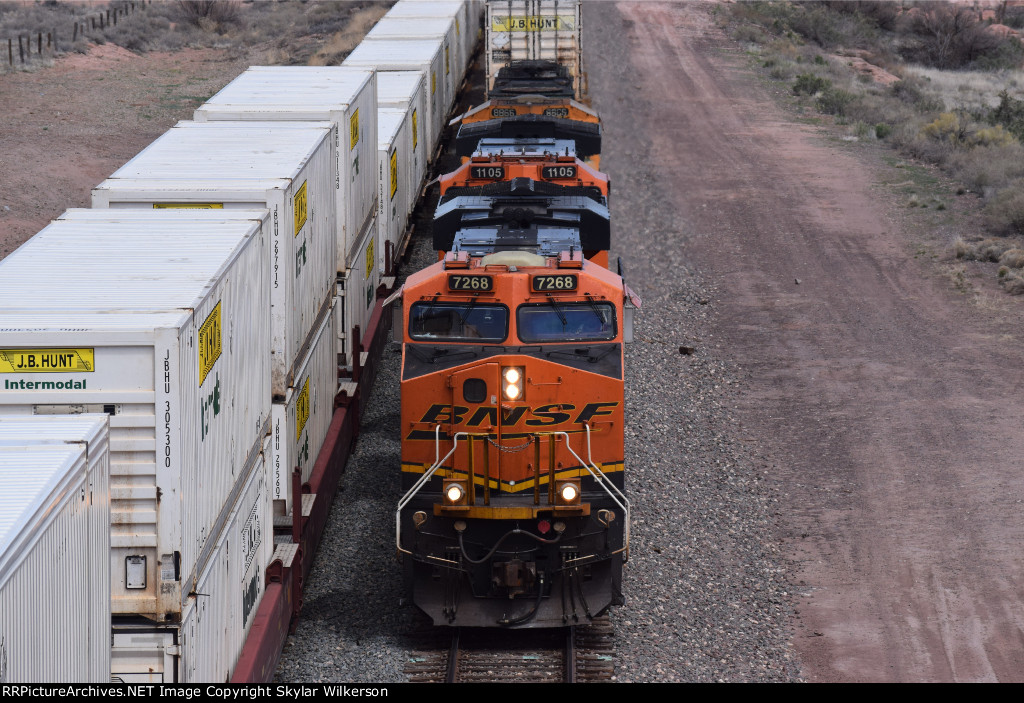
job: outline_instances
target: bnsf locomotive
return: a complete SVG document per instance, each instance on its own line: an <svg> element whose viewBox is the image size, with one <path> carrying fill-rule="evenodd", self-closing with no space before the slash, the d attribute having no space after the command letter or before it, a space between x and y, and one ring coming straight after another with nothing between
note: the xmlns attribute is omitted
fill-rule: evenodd
<svg viewBox="0 0 1024 703"><path fill-rule="evenodd" d="M631 337L631 310L639 304L618 276L567 248L536 253L522 250L452 251L442 261L410 277L402 290L402 464L404 495L397 516L397 544L413 589L413 601L440 625L548 627L587 622L621 600L621 571L629 546L629 505L624 494L623 344Z"/></svg>
<svg viewBox="0 0 1024 703"><path fill-rule="evenodd" d="M403 495L396 514L396 545L415 604L438 625L484 627L556 627L586 623L622 601L622 566L629 554L629 510L624 477L624 344L632 338L632 314L641 302L607 266L610 232L607 177L599 171L600 125L596 113L573 100L572 82L558 65L530 62L501 69L489 102L462 116L456 144L464 166L440 178L441 195L433 223L433 243L440 261L413 275L395 295L395 339L402 342L401 410Z"/></svg>
<svg viewBox="0 0 1024 703"><path fill-rule="evenodd" d="M465 161L475 152L481 139L495 138L572 140L575 144L576 155L595 169L600 167L601 127L597 113L574 99L573 81L565 67L546 61L518 61L499 70L488 100L453 121L459 125L455 145L457 155Z"/></svg>

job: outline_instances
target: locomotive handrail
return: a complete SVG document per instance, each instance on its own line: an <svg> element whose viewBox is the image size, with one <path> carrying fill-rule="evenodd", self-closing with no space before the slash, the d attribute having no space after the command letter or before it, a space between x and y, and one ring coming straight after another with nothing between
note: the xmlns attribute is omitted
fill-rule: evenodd
<svg viewBox="0 0 1024 703"><path fill-rule="evenodd" d="M568 432L558 432L542 433L551 436L563 436L566 448L581 465L586 469L623 513L624 527L624 547L615 553L624 553L624 561L628 561L630 541L630 506L629 501L620 489L610 481L592 459L589 424L584 423L587 441L587 461L583 460L571 447ZM401 512L443 464L456 451L459 438L471 436L469 432L457 432L453 437L453 446L443 458L440 455L440 438L441 424L435 425L435 462L399 501L396 513L396 549L401 553L412 555L410 551L402 548L400 539L401 531Z"/></svg>
<svg viewBox="0 0 1024 703"><path fill-rule="evenodd" d="M468 436L467 432L458 432L454 435L452 448L444 457L440 459L440 435L441 425L437 424L435 428L435 462L414 485L400 500L396 512L396 547L399 553L412 555L412 552L403 549L400 542L401 528L401 512L404 508L445 461L454 454L460 436Z"/></svg>
<svg viewBox="0 0 1024 703"><path fill-rule="evenodd" d="M590 439L590 428L588 423L584 423L587 435L587 448L588 460L584 461L571 447L568 432L552 432L551 435L562 435L565 440L565 445L568 450L588 471L613 501L624 513L623 518L625 525L624 533L625 543L620 552L624 552L624 561L628 561L630 536L630 512L629 501L620 489L614 485L593 461L592 457Z"/></svg>

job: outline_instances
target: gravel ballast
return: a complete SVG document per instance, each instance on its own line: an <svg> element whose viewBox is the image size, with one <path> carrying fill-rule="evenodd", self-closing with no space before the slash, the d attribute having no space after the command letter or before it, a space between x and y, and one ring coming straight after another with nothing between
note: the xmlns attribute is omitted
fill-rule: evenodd
<svg viewBox="0 0 1024 703"><path fill-rule="evenodd" d="M730 681L791 681L799 678L790 656L788 622L790 608L785 562L774 538L779 503L767 479L768 467L756 458L733 411L744 386L744 370L730 364L715 337L715 289L687 262L684 244L688 234L684 218L663 206L668 200L658 181L642 167L653 142L637 130L634 112L658 96L640 95L623 76L629 49L623 21L613 3L591 3L584 8L585 52L593 103L603 118L602 168L612 177L613 253L624 256L626 281L643 299L634 342L626 352L626 471L633 513L631 558L623 573L626 604L610 614L616 634L617 680L635 682ZM404 682L403 669L411 642L407 634L423 622L413 607L402 600L401 573L394 555L394 510L399 496L399 354L393 342L386 350L353 456L349 460L307 588L300 623L285 649L276 677L280 681ZM417 237L405 273L416 271L435 259L425 232Z"/></svg>

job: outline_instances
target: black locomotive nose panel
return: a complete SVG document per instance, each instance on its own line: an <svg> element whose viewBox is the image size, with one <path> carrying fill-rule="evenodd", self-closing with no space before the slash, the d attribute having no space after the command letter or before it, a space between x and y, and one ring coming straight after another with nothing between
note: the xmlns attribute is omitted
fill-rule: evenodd
<svg viewBox="0 0 1024 703"><path fill-rule="evenodd" d="M586 624L612 606L622 604L621 584L623 531L621 521L601 522L596 509L590 519L566 521L555 531L548 520L467 520L433 515L429 503L407 507L402 520L408 526L406 548L413 553L403 561L415 604L430 616L438 626L533 628Z"/></svg>

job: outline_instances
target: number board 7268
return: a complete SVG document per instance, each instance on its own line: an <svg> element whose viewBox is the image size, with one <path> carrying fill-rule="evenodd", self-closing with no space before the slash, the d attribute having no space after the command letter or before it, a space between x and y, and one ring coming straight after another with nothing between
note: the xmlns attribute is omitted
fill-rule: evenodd
<svg viewBox="0 0 1024 703"><path fill-rule="evenodd" d="M578 287L578 280L576 275L566 274L560 275L535 275L532 279L532 288L534 292L575 291Z"/></svg>
<svg viewBox="0 0 1024 703"><path fill-rule="evenodd" d="M448 289L454 291L467 291L488 292L493 290L493 277L488 275L468 275L454 274L448 276Z"/></svg>

